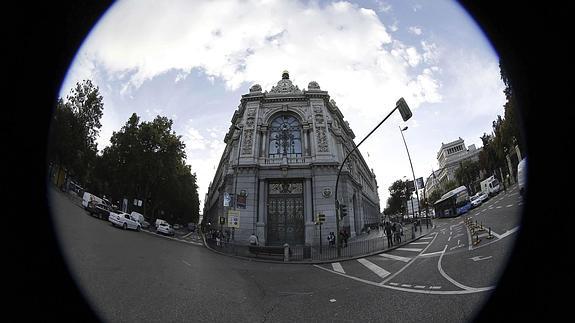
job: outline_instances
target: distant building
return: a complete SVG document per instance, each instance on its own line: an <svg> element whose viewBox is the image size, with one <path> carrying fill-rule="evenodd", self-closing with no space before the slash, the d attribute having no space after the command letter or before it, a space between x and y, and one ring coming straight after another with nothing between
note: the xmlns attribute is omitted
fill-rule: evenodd
<svg viewBox="0 0 575 323"><path fill-rule="evenodd" d="M264 92L259 84L252 85L249 93L242 96L240 104L233 115L229 129L224 139L226 146L207 194L203 212L205 224L210 223L212 228L233 231L235 243L247 243L248 238L254 231L264 245L313 245L319 243L319 226L315 225L318 213L324 214L326 219L322 227L322 238L336 230L334 193L337 171L346 154L354 148L354 134L335 102L314 80L308 84L307 90L301 90L290 81L289 73L285 70L280 81L269 91ZM340 223L340 228L344 228L353 236L360 233L364 226L380 222L380 207L376 177L358 150L348 159L340 177L338 193L340 202L347 205L348 214ZM230 223L220 224L221 217L227 219L231 209L235 222L230 229Z"/></svg>
<svg viewBox="0 0 575 323"><path fill-rule="evenodd" d="M446 144L442 144L440 149L437 154L437 158L439 167L438 170L434 170L430 176L426 179L426 194L428 196L438 189L444 184L449 181L455 180L455 174L460 165L460 163L466 160L479 161L479 154L483 148L476 148L474 144L466 148L464 141L461 137L457 140Z"/></svg>

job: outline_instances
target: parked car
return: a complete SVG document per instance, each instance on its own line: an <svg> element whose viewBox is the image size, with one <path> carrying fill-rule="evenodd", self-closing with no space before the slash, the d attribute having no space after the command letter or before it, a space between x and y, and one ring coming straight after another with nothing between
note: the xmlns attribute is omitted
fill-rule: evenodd
<svg viewBox="0 0 575 323"><path fill-rule="evenodd" d="M143 228L148 228L150 224L146 221L144 216L140 213L133 211L130 215L132 218L139 222L140 226Z"/></svg>
<svg viewBox="0 0 575 323"><path fill-rule="evenodd" d="M478 206L488 199L488 195L481 191L470 197L470 199L472 208L474 208Z"/></svg>
<svg viewBox="0 0 575 323"><path fill-rule="evenodd" d="M156 228L160 226L159 225L163 223L168 224L165 220L160 219L156 219L155 224Z"/></svg>
<svg viewBox="0 0 575 323"><path fill-rule="evenodd" d="M159 233L173 236L175 234L174 230L171 225L166 222L161 222L157 227L156 232Z"/></svg>
<svg viewBox="0 0 575 323"><path fill-rule="evenodd" d="M89 214L103 220L108 220L108 218L112 209L111 205L105 200L102 199L101 202L90 201L88 204L87 211L88 209Z"/></svg>
<svg viewBox="0 0 575 323"><path fill-rule="evenodd" d="M110 212L109 218L108 220L113 224L111 225L121 227L124 229L133 229L139 231L140 231L141 227L140 223L134 218L128 214L120 211L116 212Z"/></svg>

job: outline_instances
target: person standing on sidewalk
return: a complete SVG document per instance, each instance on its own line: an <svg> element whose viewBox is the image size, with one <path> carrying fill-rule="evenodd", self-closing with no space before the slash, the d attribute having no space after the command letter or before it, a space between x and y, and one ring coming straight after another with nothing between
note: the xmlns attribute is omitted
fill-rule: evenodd
<svg viewBox="0 0 575 323"><path fill-rule="evenodd" d="M250 245L255 246L257 246L259 243L257 236L256 237L255 233L251 233L253 234L249 237L249 241Z"/></svg>
<svg viewBox="0 0 575 323"><path fill-rule="evenodd" d="M391 227L389 222L386 222L385 227L385 233L387 237L388 247L394 246L393 245L393 239Z"/></svg>

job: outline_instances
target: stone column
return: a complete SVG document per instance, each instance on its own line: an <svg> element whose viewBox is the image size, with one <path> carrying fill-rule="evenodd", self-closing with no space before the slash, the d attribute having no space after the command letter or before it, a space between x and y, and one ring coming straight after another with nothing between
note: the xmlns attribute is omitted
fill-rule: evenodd
<svg viewBox="0 0 575 323"><path fill-rule="evenodd" d="M261 179L259 182L258 203L259 203L257 220L256 229L256 234L258 237L260 244L265 245L266 240L265 231L266 220L265 217L267 213L267 201L265 191L266 193L266 186L267 184L265 180Z"/></svg>
<svg viewBox="0 0 575 323"><path fill-rule="evenodd" d="M306 178L304 181L304 210L305 232L305 244L313 244L315 226L312 220L313 219L312 196L313 196L312 191L312 187L311 178Z"/></svg>

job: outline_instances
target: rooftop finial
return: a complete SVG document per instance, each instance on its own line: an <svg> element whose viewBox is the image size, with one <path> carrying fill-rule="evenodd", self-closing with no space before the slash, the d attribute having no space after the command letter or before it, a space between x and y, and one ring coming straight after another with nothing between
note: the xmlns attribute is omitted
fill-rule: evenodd
<svg viewBox="0 0 575 323"><path fill-rule="evenodd" d="M284 70L282 74L282 79L289 79L289 72L286 70Z"/></svg>

